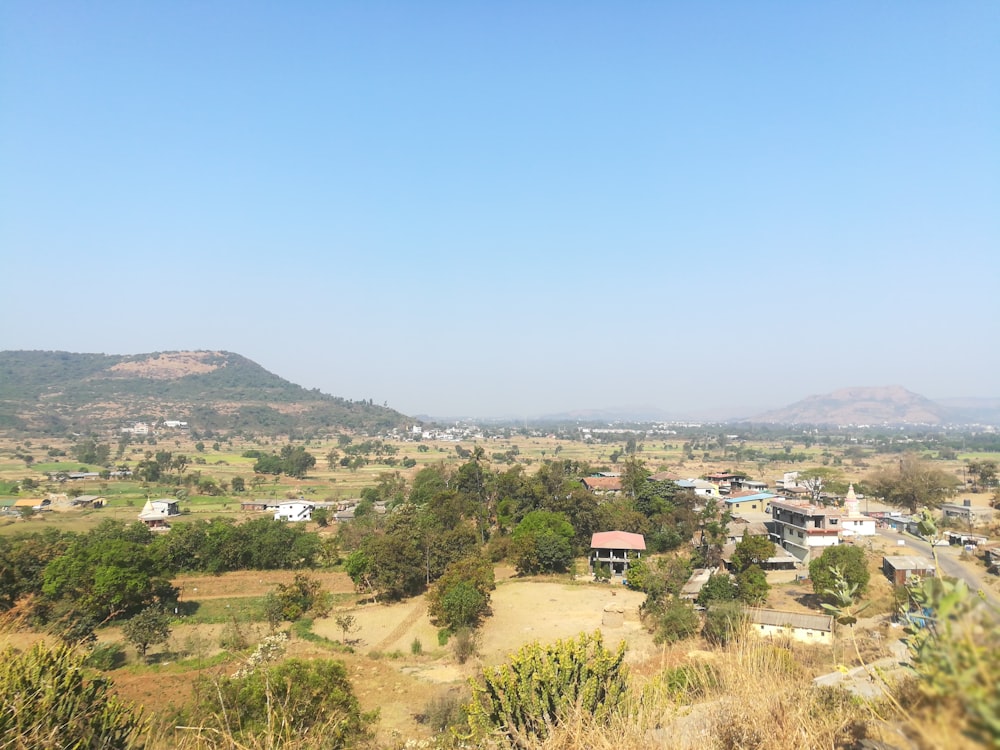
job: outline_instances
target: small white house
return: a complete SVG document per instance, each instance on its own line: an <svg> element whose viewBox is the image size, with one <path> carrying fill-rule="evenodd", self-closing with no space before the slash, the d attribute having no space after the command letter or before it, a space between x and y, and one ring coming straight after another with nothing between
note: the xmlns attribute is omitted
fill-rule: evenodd
<svg viewBox="0 0 1000 750"><path fill-rule="evenodd" d="M162 498L155 500L147 500L138 517L140 521L153 531L166 531L170 529L169 519L181 516L178 501L171 498Z"/></svg>
<svg viewBox="0 0 1000 750"><path fill-rule="evenodd" d="M315 504L301 499L282 502L278 504L274 516L274 520L281 520L293 522L310 521Z"/></svg>
<svg viewBox="0 0 1000 750"><path fill-rule="evenodd" d="M829 615L822 615L755 608L748 611L751 629L761 637L777 637L786 636L798 641L809 643L832 643L833 617Z"/></svg>

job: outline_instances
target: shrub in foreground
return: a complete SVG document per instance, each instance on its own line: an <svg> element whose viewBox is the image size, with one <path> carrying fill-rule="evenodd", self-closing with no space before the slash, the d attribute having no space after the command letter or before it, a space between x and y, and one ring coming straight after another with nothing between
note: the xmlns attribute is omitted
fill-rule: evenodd
<svg viewBox="0 0 1000 750"><path fill-rule="evenodd" d="M0 746L15 748L101 748L112 750L141 747L140 736L146 725L139 712L110 693L108 681L101 679L88 679L82 666L82 656L67 646L52 647L40 642L22 654L8 648L0 657Z"/></svg>
<svg viewBox="0 0 1000 750"><path fill-rule="evenodd" d="M503 665L484 668L481 680L472 680L473 697L467 709L472 728L482 734L497 733L513 747L523 748L544 740L555 726L572 711L578 710L593 716L599 721L613 714L628 691L624 641L614 653L604 647L600 631L544 646L535 643L524 646Z"/></svg>

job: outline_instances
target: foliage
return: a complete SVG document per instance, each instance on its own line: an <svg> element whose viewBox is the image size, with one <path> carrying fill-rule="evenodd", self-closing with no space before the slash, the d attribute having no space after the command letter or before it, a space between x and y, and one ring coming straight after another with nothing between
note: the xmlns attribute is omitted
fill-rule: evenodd
<svg viewBox="0 0 1000 750"><path fill-rule="evenodd" d="M134 614L154 603L164 604L176 599L177 592L164 575L164 570L152 553L147 541L150 533L142 524L125 525L108 520L87 534L76 538L62 556L54 559L45 567L42 591L48 601L60 607L68 608L99 623Z"/></svg>
<svg viewBox="0 0 1000 750"><path fill-rule="evenodd" d="M870 577L865 554L862 548L849 545L836 545L826 548L820 556L809 563L809 570L814 592L829 599L828 591L833 590L838 585L837 574L833 571L837 570L849 586L855 587L856 597L865 594Z"/></svg>
<svg viewBox="0 0 1000 750"><path fill-rule="evenodd" d="M882 467L866 480L871 492L882 499L885 503L906 508L914 515L922 505L933 509L939 507L943 501L955 494L958 482L954 476L913 454L906 454L895 464Z"/></svg>
<svg viewBox="0 0 1000 750"><path fill-rule="evenodd" d="M738 574L752 566L762 567L765 562L775 554L775 544L767 536L759 535L744 535L740 542L735 545L732 562Z"/></svg>
<svg viewBox="0 0 1000 750"><path fill-rule="evenodd" d="M321 542L318 534L305 530L301 524L274 523L271 519L261 518L238 524L229 519L200 520L176 524L169 533L153 539L151 545L152 553L165 570L180 572L206 572L215 574L238 570L259 570L296 569L312 567L317 563L321 550Z"/></svg>
<svg viewBox="0 0 1000 750"><path fill-rule="evenodd" d="M314 467L317 459L303 447L286 445L281 450L280 454L261 455L254 464L255 473L280 475L285 474L291 477L301 478L305 477L308 470Z"/></svg>
<svg viewBox="0 0 1000 750"><path fill-rule="evenodd" d="M630 562L627 581L629 588L643 591L648 594L650 599L658 599L671 594L678 594L691 575L691 562L688 558L675 555L665 557L643 558Z"/></svg>
<svg viewBox="0 0 1000 750"><path fill-rule="evenodd" d="M543 646L536 643L527 645L511 656L505 665L484 668L481 679L471 681L473 696L468 708L470 723L479 733L497 732L513 747L526 749L545 739L570 710L577 709L591 714L599 721L612 716L627 691L627 667L624 663L625 651L624 642L613 652L604 647L600 632Z"/></svg>
<svg viewBox="0 0 1000 750"><path fill-rule="evenodd" d="M575 533L571 524L562 513L543 510L538 510L527 513L512 533L515 558L515 565L519 573L526 574L566 572L572 560L572 543Z"/></svg>
<svg viewBox="0 0 1000 750"><path fill-rule="evenodd" d="M351 553L345 560L345 570L351 578L357 590L367 593L377 601L379 597L397 599L419 593L425 585L424 558L412 535L375 533L363 538L360 549Z"/></svg>
<svg viewBox="0 0 1000 750"><path fill-rule="evenodd" d="M139 712L113 695L110 683L103 679L86 679L80 655L67 646L52 647L39 643L23 653L8 648L0 659L0 740L4 747L35 748L100 748L124 750L140 746L139 737L145 724Z"/></svg>
<svg viewBox="0 0 1000 750"><path fill-rule="evenodd" d="M831 613L839 624L853 626L857 621L857 615L872 603L868 602L856 607L859 591L859 584L849 582L838 567L834 567L831 571L834 581L833 587L823 592L828 601L822 602L822 607Z"/></svg>
<svg viewBox="0 0 1000 750"><path fill-rule="evenodd" d="M656 643L670 643L684 640L695 635L700 627L700 621L692 603L675 595L654 600L649 598L643 605L641 612L643 621L649 631L653 633Z"/></svg>
<svg viewBox="0 0 1000 750"><path fill-rule="evenodd" d="M322 586L319 581L303 573L296 573L292 582L288 584L278 584L274 594L282 619L293 622L308 614L315 617L325 617L330 611L332 597L330 593L322 591Z"/></svg>
<svg viewBox="0 0 1000 750"><path fill-rule="evenodd" d="M737 587L731 575L723 570L711 574L699 592L697 599L698 605L707 606L713 602L734 601L737 597Z"/></svg>
<svg viewBox="0 0 1000 750"><path fill-rule="evenodd" d="M985 613L980 601L961 580L933 577L909 585L910 606L923 614L918 620L922 626L908 628L910 648L915 668L920 676L919 690L936 706L956 700L963 709L972 734L986 745L1000 746L1000 693L997 689L997 676L1000 672L1000 637L995 627L995 618L1000 614L989 605Z"/></svg>
<svg viewBox="0 0 1000 750"><path fill-rule="evenodd" d="M715 603L706 610L702 632L707 641L716 645L724 646L737 639L743 631L746 626L748 619L742 605L735 601L721 601Z"/></svg>
<svg viewBox="0 0 1000 750"><path fill-rule="evenodd" d="M459 664L464 664L477 652L479 643L476 631L467 627L462 627L455 631L454 636L451 640L453 653Z"/></svg>
<svg viewBox="0 0 1000 750"><path fill-rule="evenodd" d="M323 659L289 659L276 664L246 669L236 676L220 678L215 685L203 685L199 693L204 696L200 710L203 727L216 729L238 738L277 730L289 737L322 739L324 748L348 748L357 746L369 733L374 716L362 713L342 663Z"/></svg>
<svg viewBox="0 0 1000 750"><path fill-rule="evenodd" d="M159 606L148 607L132 617L122 625L122 632L126 639L137 648L141 656L145 657L149 646L165 642L170 637L170 619Z"/></svg>
<svg viewBox="0 0 1000 750"><path fill-rule="evenodd" d="M346 645L348 642L348 635L358 631L360 627L354 615L349 613L342 613L335 616L335 622L337 626L342 632L342 643Z"/></svg>
<svg viewBox="0 0 1000 750"><path fill-rule="evenodd" d="M107 642L96 645L86 656L83 663L87 667L103 671L110 671L122 666L125 664L126 658L124 647L120 644L115 642Z"/></svg>
<svg viewBox="0 0 1000 750"><path fill-rule="evenodd" d="M763 570L756 565L752 565L737 575L736 584L738 598L743 602L750 605L760 605L765 603L770 587Z"/></svg>
<svg viewBox="0 0 1000 750"><path fill-rule="evenodd" d="M31 594L40 594L44 580L44 573L46 565L66 552L75 536L71 534L61 533L50 527L44 531L12 537L0 536L0 611L9 609L23 596Z"/></svg>
<svg viewBox="0 0 1000 750"><path fill-rule="evenodd" d="M487 558L479 555L461 559L449 565L443 574L427 593L428 611L433 623L455 629L462 627L474 627L489 610L491 591L495 590L495 580L492 562Z"/></svg>

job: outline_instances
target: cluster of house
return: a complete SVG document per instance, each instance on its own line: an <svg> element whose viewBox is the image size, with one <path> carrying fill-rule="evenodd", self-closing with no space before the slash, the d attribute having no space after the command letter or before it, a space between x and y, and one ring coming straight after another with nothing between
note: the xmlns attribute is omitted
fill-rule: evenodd
<svg viewBox="0 0 1000 750"><path fill-rule="evenodd" d="M27 512L49 511L61 508L99 508L105 506L106 500L103 496L91 495L81 495L74 497L70 496L65 493L50 493L46 498L20 498L11 502L0 504L0 512L9 515L23 515Z"/></svg>
<svg viewBox="0 0 1000 750"><path fill-rule="evenodd" d="M121 434L144 436L154 434L156 427L174 430L184 430L188 429L188 422L179 420L164 420L155 425L152 425L146 422L135 422L130 425L119 428Z"/></svg>

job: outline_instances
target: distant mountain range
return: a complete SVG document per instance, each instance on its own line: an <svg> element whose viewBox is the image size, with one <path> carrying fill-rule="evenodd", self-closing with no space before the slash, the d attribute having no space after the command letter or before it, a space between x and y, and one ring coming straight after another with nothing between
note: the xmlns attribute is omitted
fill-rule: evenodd
<svg viewBox="0 0 1000 750"><path fill-rule="evenodd" d="M242 431L255 434L279 434L350 430L368 434L411 423L411 419L391 409L365 402L349 401L290 383L241 355L223 351L162 352L133 355L112 355L43 351L0 351L0 429L46 434L114 429L137 421L180 420L199 431Z"/></svg>
<svg viewBox="0 0 1000 750"><path fill-rule="evenodd" d="M528 420L533 422L630 423L704 421L722 423L748 423L784 425L935 425L1000 425L1000 398L929 399L899 386L845 388L823 395L814 395L785 407L746 417L746 410L741 416L738 409L721 407L697 412L667 411L659 408L634 406L614 408L578 410L546 415Z"/></svg>
<svg viewBox="0 0 1000 750"><path fill-rule="evenodd" d="M283 379L241 355L223 351L188 351L125 355L90 354L46 351L0 351L0 430L52 435L116 429L138 421L178 420L187 422L193 430L258 434L311 434L346 430L367 434L413 425L415 419L371 402L347 400L303 388ZM899 386L847 388L807 398L783 408L748 417L735 418L736 409L719 408L696 416L640 406L567 412L526 420L532 422L645 422L694 421L767 423L789 425L1000 425L1000 398L931 400Z"/></svg>
<svg viewBox="0 0 1000 750"><path fill-rule="evenodd" d="M1000 425L1000 399L953 399L934 401L895 385L882 387L854 387L841 389L828 394L811 396L785 407L760 414L744 421L759 423L835 425L919 425L978 424Z"/></svg>

